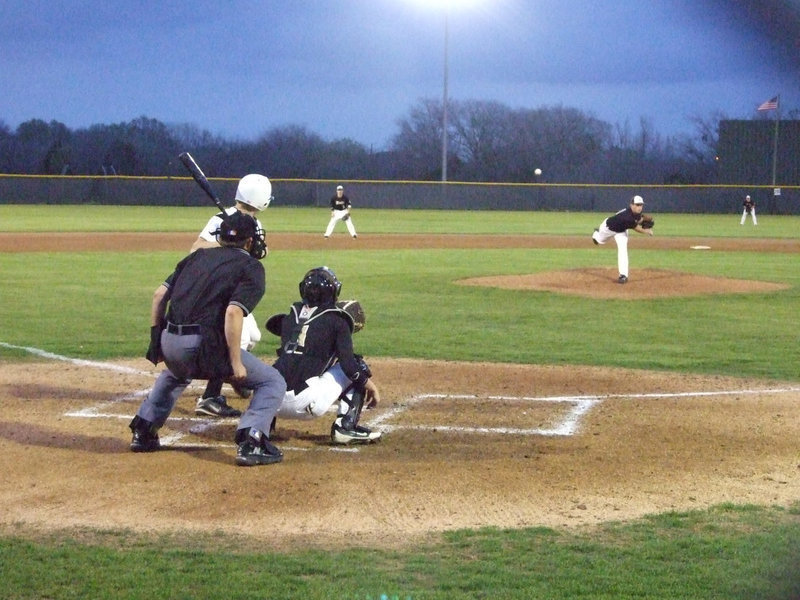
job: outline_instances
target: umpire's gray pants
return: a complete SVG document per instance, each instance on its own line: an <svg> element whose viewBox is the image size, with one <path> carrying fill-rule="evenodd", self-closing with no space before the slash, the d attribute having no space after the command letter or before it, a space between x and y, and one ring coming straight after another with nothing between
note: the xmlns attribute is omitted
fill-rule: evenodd
<svg viewBox="0 0 800 600"><path fill-rule="evenodd" d="M139 417L153 423L158 428L163 426L174 407L175 403L194 377L204 377L196 371L196 358L201 339L200 335L174 335L165 330L162 334L161 341L162 350L167 368L158 377L152 389L137 411ZM241 350L241 358L247 372L243 385L253 390L253 394L247 410L241 416L238 428L256 428L268 437L271 423L283 399L286 389L285 381L278 371L265 363L247 351Z"/></svg>

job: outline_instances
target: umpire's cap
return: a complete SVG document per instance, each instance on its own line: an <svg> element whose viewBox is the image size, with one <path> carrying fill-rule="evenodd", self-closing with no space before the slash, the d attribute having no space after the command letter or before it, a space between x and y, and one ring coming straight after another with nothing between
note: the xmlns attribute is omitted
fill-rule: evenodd
<svg viewBox="0 0 800 600"><path fill-rule="evenodd" d="M214 233L220 242L234 243L238 245L243 243L248 239L256 237L258 226L255 218L237 210L229 215L225 215L220 225L218 230Z"/></svg>

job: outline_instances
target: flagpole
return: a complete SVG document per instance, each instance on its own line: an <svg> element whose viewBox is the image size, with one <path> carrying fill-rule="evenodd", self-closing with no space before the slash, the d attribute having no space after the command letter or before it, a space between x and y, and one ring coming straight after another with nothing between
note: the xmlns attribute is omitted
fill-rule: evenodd
<svg viewBox="0 0 800 600"><path fill-rule="evenodd" d="M772 173L772 182L773 192L776 185L777 158L778 148L778 138L780 115L780 97L778 94L776 102L776 115L774 135L773 150Z"/></svg>

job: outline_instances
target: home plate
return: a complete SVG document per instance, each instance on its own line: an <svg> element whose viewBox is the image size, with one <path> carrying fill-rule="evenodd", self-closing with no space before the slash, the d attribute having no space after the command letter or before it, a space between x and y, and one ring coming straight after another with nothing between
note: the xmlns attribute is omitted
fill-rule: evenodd
<svg viewBox="0 0 800 600"><path fill-rule="evenodd" d="M707 250L711 248L710 246L702 245L695 245L690 247L690 248L696 250Z"/></svg>

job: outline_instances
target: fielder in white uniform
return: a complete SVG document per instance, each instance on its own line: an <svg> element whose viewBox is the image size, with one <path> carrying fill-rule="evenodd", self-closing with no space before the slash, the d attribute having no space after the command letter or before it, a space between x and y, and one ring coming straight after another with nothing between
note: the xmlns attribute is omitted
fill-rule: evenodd
<svg viewBox="0 0 800 600"><path fill-rule="evenodd" d="M593 230L592 239L595 244L604 244L613 237L617 246L618 267L619 271L618 283L622 284L627 283L629 274L629 264L627 247L628 243L628 230L632 229L637 232L653 236L653 229L643 229L640 225L644 204L642 196L636 195L631 200L629 206L604 220L598 229Z"/></svg>
<svg viewBox="0 0 800 600"><path fill-rule="evenodd" d="M342 221L346 224L348 231L353 238L357 238L357 234L354 226L350 212L351 207L351 203L349 199L344 193L342 185L338 185L336 189L336 193L330 200L331 217L323 237L327 238L331 235L337 222Z"/></svg>
<svg viewBox="0 0 800 600"><path fill-rule="evenodd" d="M268 178L258 174L249 174L242 178L237 187L234 206L226 209L226 214L232 214L238 210L255 218L260 231L264 230L261 222L257 219L256 214L268 207L272 199L272 186ZM227 399L221 394L222 382L217 380L210 380L204 393L197 401L195 412L199 415L226 417L239 417L239 411L227 405ZM200 248L215 247L219 245L215 233L222 222L221 212L210 218L191 248L192 252ZM243 318L241 344L242 350L251 351L261 338L261 332L252 312ZM249 397L249 389L236 387L235 391L242 397Z"/></svg>
<svg viewBox="0 0 800 600"><path fill-rule="evenodd" d="M743 202L743 210L741 218L740 225L744 225L748 214L752 216L753 225L757 225L757 222L755 206L755 201L752 200L750 195L746 195L746 196Z"/></svg>

